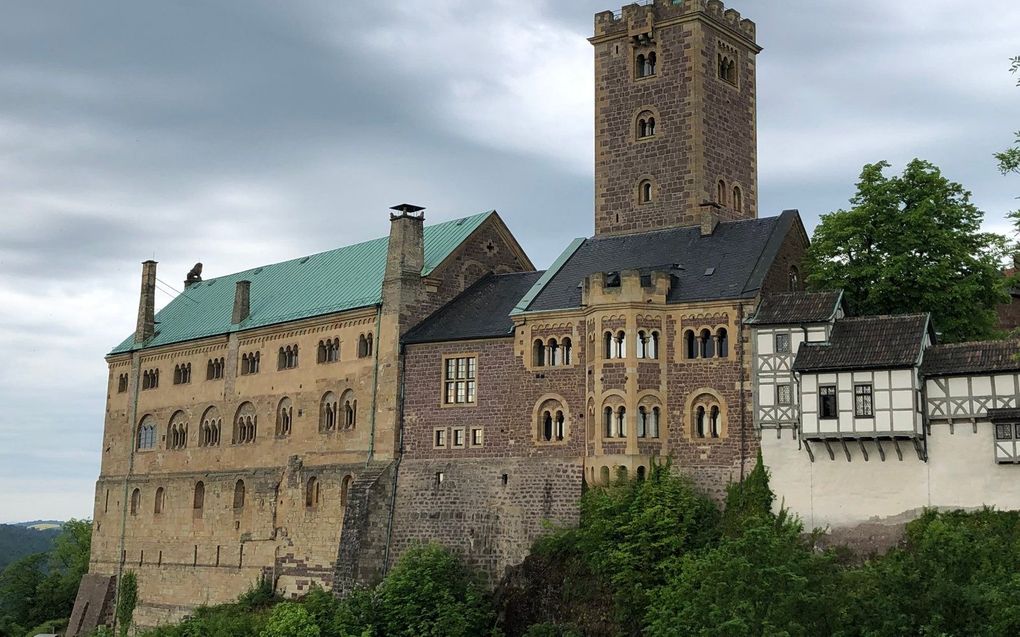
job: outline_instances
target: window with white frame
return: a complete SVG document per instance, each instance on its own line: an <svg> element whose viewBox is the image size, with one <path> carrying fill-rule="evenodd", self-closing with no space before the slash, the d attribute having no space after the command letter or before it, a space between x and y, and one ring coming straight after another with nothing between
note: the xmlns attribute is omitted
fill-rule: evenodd
<svg viewBox="0 0 1020 637"><path fill-rule="evenodd" d="M781 384L776 386L776 404L786 406L792 404L792 386L789 384Z"/></svg>
<svg viewBox="0 0 1020 637"><path fill-rule="evenodd" d="M476 396L476 371L477 359L473 357L453 357L445 359L444 386L444 403L450 405L459 405L474 404Z"/></svg>
<svg viewBox="0 0 1020 637"><path fill-rule="evenodd" d="M854 390L854 407L855 417L870 418L874 416L873 405L873 389L871 384L856 384Z"/></svg>
<svg viewBox="0 0 1020 637"><path fill-rule="evenodd" d="M775 349L776 353L783 354L790 353L790 338L789 334L775 334Z"/></svg>
<svg viewBox="0 0 1020 637"><path fill-rule="evenodd" d="M823 385L819 387L819 417L823 419L836 419L838 416L837 401L837 389L835 385Z"/></svg>

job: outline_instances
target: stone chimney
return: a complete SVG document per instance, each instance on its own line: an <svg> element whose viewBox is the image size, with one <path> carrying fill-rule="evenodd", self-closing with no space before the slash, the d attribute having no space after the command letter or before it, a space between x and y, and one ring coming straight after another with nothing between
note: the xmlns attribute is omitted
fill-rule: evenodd
<svg viewBox="0 0 1020 637"><path fill-rule="evenodd" d="M153 337L155 332L154 307L154 301L156 286L156 270L157 262L153 260L148 260L142 263L142 277L140 298L134 342L141 343Z"/></svg>
<svg viewBox="0 0 1020 637"><path fill-rule="evenodd" d="M242 280L236 282L235 295L231 322L235 325L238 325L248 318L250 313L250 288L251 282L247 280Z"/></svg>
<svg viewBox="0 0 1020 637"><path fill-rule="evenodd" d="M407 318L408 313L418 301L422 285L421 275L424 264L424 239L423 234L424 216L422 207L409 204L403 204L390 208L400 214L390 214L391 224L382 292L384 313L389 314L396 312L401 319ZM410 326L401 324L401 333Z"/></svg>

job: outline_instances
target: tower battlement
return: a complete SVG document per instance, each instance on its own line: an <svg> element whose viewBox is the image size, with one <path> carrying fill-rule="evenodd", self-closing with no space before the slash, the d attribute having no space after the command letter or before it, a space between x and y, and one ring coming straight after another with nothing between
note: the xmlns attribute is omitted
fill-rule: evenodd
<svg viewBox="0 0 1020 637"><path fill-rule="evenodd" d="M727 9L721 0L644 0L644 2L625 5L619 12L605 11L595 14L594 40L623 34L634 35L650 32L655 24L688 18L700 15L707 16L736 34L753 42L756 41L756 26L754 22L745 18L735 9Z"/></svg>

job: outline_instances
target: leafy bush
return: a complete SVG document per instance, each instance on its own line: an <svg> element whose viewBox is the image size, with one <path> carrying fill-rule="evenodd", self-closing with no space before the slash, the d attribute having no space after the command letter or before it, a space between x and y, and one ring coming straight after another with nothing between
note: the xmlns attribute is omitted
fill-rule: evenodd
<svg viewBox="0 0 1020 637"><path fill-rule="evenodd" d="M272 582L268 578L262 577L251 584L246 592L241 594L238 599L238 604L243 607L250 609L266 608L277 601Z"/></svg>
<svg viewBox="0 0 1020 637"><path fill-rule="evenodd" d="M288 602L280 604L273 608L265 628L259 633L259 637L320 637L320 630L307 610L303 606Z"/></svg>
<svg viewBox="0 0 1020 637"><path fill-rule="evenodd" d="M133 620L133 615L137 601L137 579L134 571L126 571L122 574L119 589L116 610L116 616L120 634L121 637L126 637L129 629Z"/></svg>

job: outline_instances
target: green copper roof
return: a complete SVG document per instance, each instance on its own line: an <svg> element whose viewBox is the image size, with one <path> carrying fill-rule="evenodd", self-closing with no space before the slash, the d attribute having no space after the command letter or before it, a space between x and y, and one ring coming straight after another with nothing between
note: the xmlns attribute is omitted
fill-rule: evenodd
<svg viewBox="0 0 1020 637"><path fill-rule="evenodd" d="M156 314L156 336L141 344L135 344L131 335L113 350L111 354L159 346L374 305L380 302L388 242L388 236L305 257L207 280L189 287ZM477 215L424 227L425 263L422 274L427 276L476 229L495 213L491 211ZM251 280L250 316L237 327L231 324L236 281Z"/></svg>

